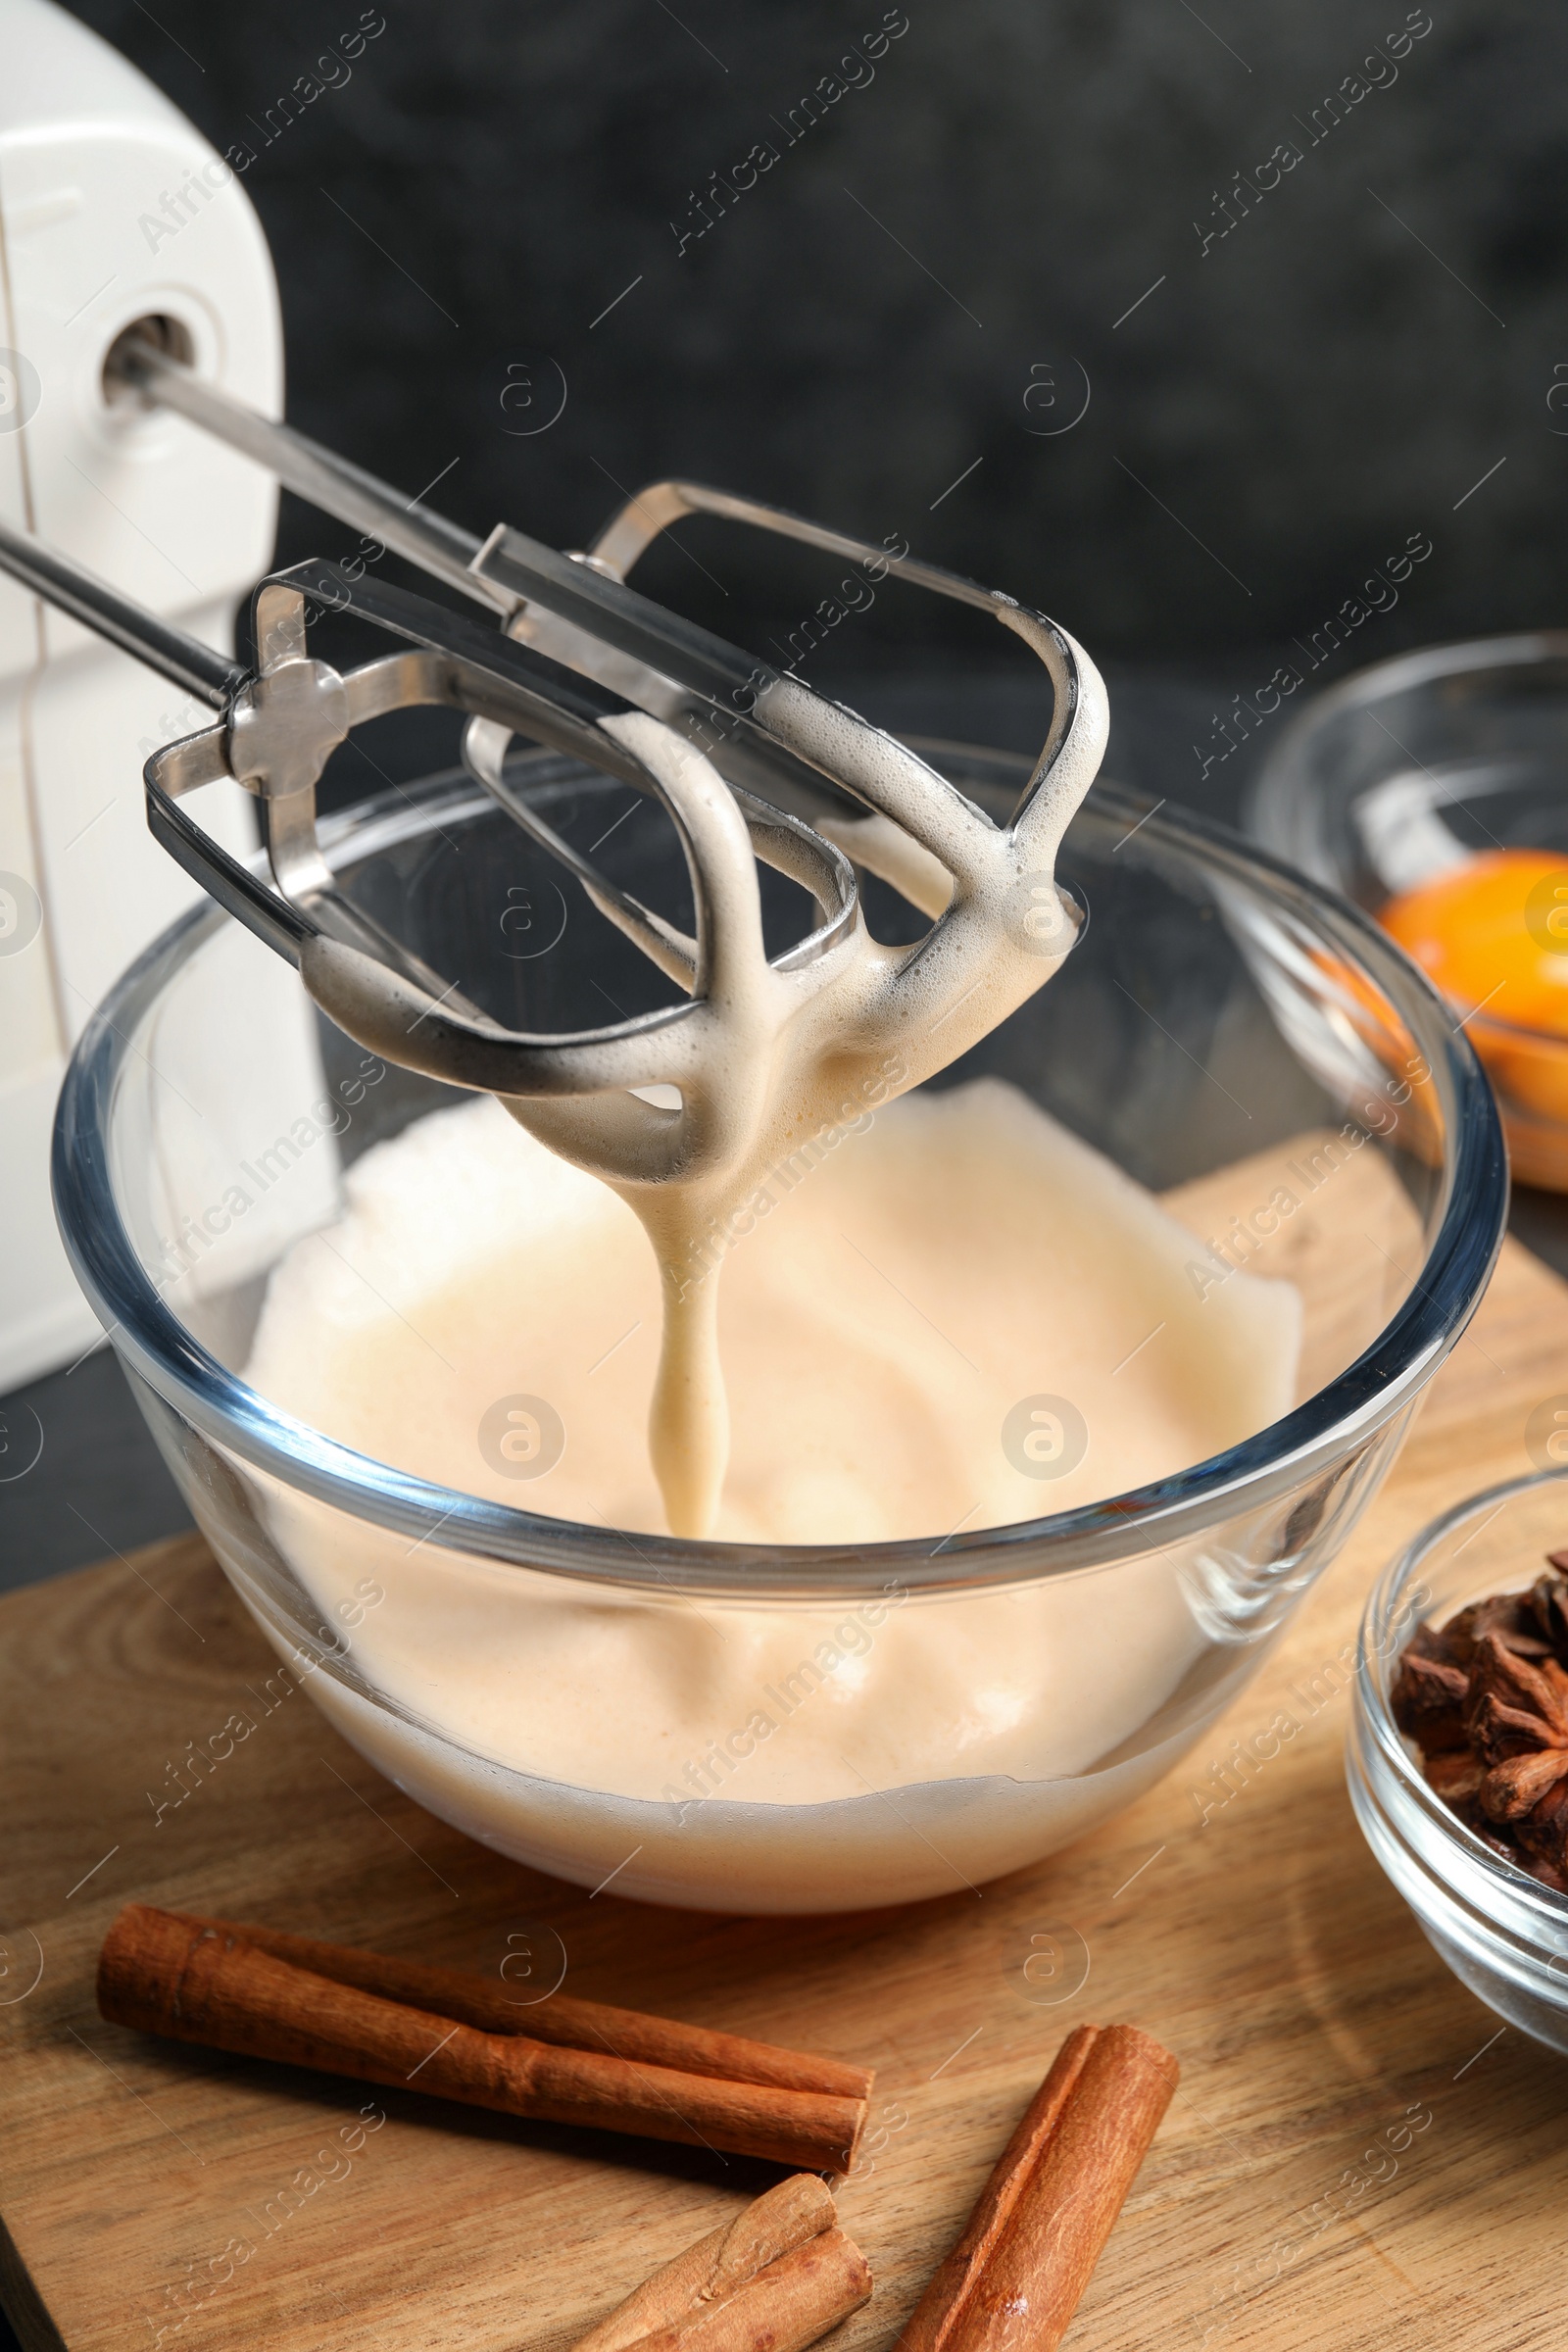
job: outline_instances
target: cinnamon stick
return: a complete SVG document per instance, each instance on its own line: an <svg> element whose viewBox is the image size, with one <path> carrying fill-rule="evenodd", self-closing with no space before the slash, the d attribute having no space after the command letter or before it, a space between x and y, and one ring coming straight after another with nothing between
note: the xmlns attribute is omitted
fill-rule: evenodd
<svg viewBox="0 0 1568 2352"><path fill-rule="evenodd" d="M837 2230L833 2196L814 2175L798 2175L776 2186L656 2273L571 2348L577 2352L648 2352L654 2344L679 2345L688 2352L707 2341L714 2352L737 2352L759 2340L753 2319L764 2317L768 2343L778 2351L810 2343L870 2294L870 2275L857 2248ZM815 2242L811 2260L800 2265L786 2259ZM756 2281L759 2296L741 2303L738 2293ZM692 2337L700 2323L710 2323L701 2336Z"/></svg>
<svg viewBox="0 0 1568 2352"><path fill-rule="evenodd" d="M519 2034L554 2044L603 2050L627 2060L723 2079L859 2101L869 2098L874 2075L829 2057L788 2049L614 2006L557 1993L531 2004L518 2003L475 1974L458 1968L414 1962L245 1923L183 1913L172 1915L240 1940L303 1969L379 1996L437 2013L493 2034Z"/></svg>
<svg viewBox="0 0 1568 2352"><path fill-rule="evenodd" d="M958 2239L931 2278L900 2340L900 2352L945 2352L970 2288L990 2257L1028 2179L1036 2168L1101 2030L1083 2025L1070 2033L996 2165Z"/></svg>
<svg viewBox="0 0 1568 2352"><path fill-rule="evenodd" d="M1180 2070L1173 2056L1136 2027L1085 2027L1070 2034L995 2169L956 2245L936 2272L899 2342L901 2352L1055 2352L1176 2087Z"/></svg>
<svg viewBox="0 0 1568 2352"><path fill-rule="evenodd" d="M720 2302L707 2304L684 2325L666 2328L638 2339L638 2352L801 2352L870 2297L873 2281L863 2254L844 2232L834 2228L783 2256Z"/></svg>
<svg viewBox="0 0 1568 2352"><path fill-rule="evenodd" d="M865 2103L638 2064L609 2054L547 2044L521 2035L486 2034L434 2011L390 2001L294 1966L226 1933L133 1903L115 1920L101 1951L97 1985L100 2013L111 2022L253 2057L335 2073L533 2119L577 2125L753 2155L800 2169L847 2171L865 2119Z"/></svg>

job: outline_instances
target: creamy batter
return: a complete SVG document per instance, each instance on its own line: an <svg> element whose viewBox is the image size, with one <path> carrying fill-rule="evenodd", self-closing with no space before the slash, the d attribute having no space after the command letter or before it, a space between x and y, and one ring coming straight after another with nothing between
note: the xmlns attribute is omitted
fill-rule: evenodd
<svg viewBox="0 0 1568 2352"><path fill-rule="evenodd" d="M750 1543L869 1542L981 1528L1070 1506L1192 1464L1274 1420L1294 1403L1301 1305L1293 1286L1238 1274L1198 1294L1195 1239L1135 1183L1001 1081L987 1080L868 1112L726 1246L719 1322L735 1433L715 1532ZM662 1801L671 1831L712 1799L794 1806L956 1776L1002 1774L1028 1781L1083 1772L1145 1725L1204 1646L1176 1561L1160 1554L1101 1576L1052 1581L1020 1592L922 1601L892 1592L856 1609L760 1609L594 1594L546 1575L466 1559L280 1500L275 1533L327 1617L368 1572L387 1592L355 1635L355 1660L377 1688L464 1749L568 1788ZM664 1524L643 1434L659 1353L660 1279L635 1216L612 1193L528 1138L490 1099L427 1117L355 1165L338 1226L297 1244L274 1273L247 1376L267 1396L345 1443L427 1478L537 1511L639 1532ZM520 1393L558 1418L564 1445L549 1468L496 1451L494 1407ZM1091 1679L1081 1663L1111 1599L1116 1614ZM507 1844L465 1798L457 1818Z"/></svg>

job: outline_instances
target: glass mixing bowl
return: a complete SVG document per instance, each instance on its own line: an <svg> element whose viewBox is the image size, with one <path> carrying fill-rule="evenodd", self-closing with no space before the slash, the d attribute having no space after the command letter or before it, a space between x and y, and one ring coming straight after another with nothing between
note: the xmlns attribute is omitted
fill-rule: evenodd
<svg viewBox="0 0 1568 2352"><path fill-rule="evenodd" d="M1442 1624L1472 1600L1529 1587L1543 1571L1544 1556L1568 1539L1568 1472L1548 1471L1501 1485L1459 1504L1424 1528L1393 1562L1371 1594L1363 1620L1346 1767L1354 1810L1372 1852L1441 1956L1466 1986L1501 2017L1560 2052L1568 2054L1568 1900L1485 1845L1427 1786L1417 1755L1395 1725L1388 1699L1402 1648L1419 1623Z"/></svg>
<svg viewBox="0 0 1568 2352"><path fill-rule="evenodd" d="M1424 649L1366 668L1308 703L1261 768L1249 805L1248 827L1272 852L1375 915L1392 896L1429 880L1463 857L1507 848L1568 855L1568 632L1545 632ZM1568 1039L1499 1019L1482 1004L1456 1006L1497 1093L1514 1172L1525 1183L1568 1192Z"/></svg>
<svg viewBox="0 0 1568 2352"><path fill-rule="evenodd" d="M83 1033L61 1096L53 1179L67 1248L190 1507L234 1588L284 1663L258 1703L303 1685L333 1724L382 1772L436 1814L517 1860L618 1894L729 1911L835 1911L940 1894L1023 1865L1079 1835L1155 1782L1233 1698L1335 1552L1397 1452L1421 1391L1456 1340L1484 1290L1507 1207L1494 1105L1470 1049L1421 976L1364 916L1222 830L1102 783L1072 824L1058 869L1093 919L1057 978L941 1079L1008 1079L1142 1184L1173 1195L1196 1236L1190 1273L1200 1294L1275 1233L1304 1301L1299 1400L1280 1420L1212 1457L1136 1491L1001 1528L936 1530L925 1541L801 1547L676 1540L570 1522L434 1483L368 1456L280 1409L247 1383L245 1367L270 1271L290 1247L337 1214L345 1172L367 1148L462 1097L395 1068L384 1068L316 1014L287 966L214 906L201 906L162 937L125 975ZM619 934L563 896L559 872L464 775L438 777L348 811L322 828L341 883L495 1015L531 1029L602 1022L606 996L624 1012L674 993ZM659 1654L699 1714L761 1628L800 1642L796 1700L832 1704L857 1678L906 1702L917 1704L951 1768L938 1777L859 1767L849 1790L821 1802L788 1802L759 1720L714 1706L708 1740L658 1795L572 1771L532 1720L574 1668L575 1642ZM513 763L553 823L678 920L684 867L665 820L623 789L554 754ZM976 1770L962 1758L986 1691L965 1689L963 1659L1002 1647L1039 1690L1033 1704L1049 1734L1054 1690L1105 1693L1096 1740L1068 1770ZM978 802L1004 815L1026 762L953 747L927 747ZM465 1664L481 1656L509 1705L481 1736L465 1690ZM873 929L917 937L922 920L878 885L867 889ZM773 946L802 926L792 885L764 878ZM943 1671L909 1701L912 1647ZM612 1674L582 1703L614 1722ZM823 1649L854 1670L824 1695ZM1129 1678L1122 1648L1136 1633L1147 1662Z"/></svg>

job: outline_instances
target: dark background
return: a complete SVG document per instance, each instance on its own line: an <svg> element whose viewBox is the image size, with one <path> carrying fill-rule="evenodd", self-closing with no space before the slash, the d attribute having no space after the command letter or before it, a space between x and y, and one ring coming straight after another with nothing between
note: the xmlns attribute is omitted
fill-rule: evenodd
<svg viewBox="0 0 1568 2352"><path fill-rule="evenodd" d="M880 0L746 7L733 0L384 1L351 75L264 141L269 113L362 18L353 0L278 0L268 8L78 0L74 11L136 63L223 150L236 149L276 261L286 325L291 419L415 492L449 466L435 501L481 533L504 515L557 544L579 545L627 488L665 472L720 482L915 549L1054 612L1101 659L1171 662L1271 652L1313 628L1414 530L1436 545L1397 610L1362 630L1353 658L1375 660L1408 642L1547 621L1562 611L1568 563L1558 522L1568 416L1547 410L1554 366L1568 363L1568 15L1551 0L1313 0L1312 6L1188 0L907 0L907 29L815 125L785 149L787 114L885 14ZM670 566L704 618L760 636L801 616L793 581L768 593L733 537L700 546L727 598L692 564ZM879 616L855 624L854 667L909 660L912 629L960 649L952 614L911 606L887 636ZM1312 115L1408 17L1433 26L1325 136ZM693 197L767 138L778 163L678 256ZM1216 198L1291 139L1302 159L1222 240ZM318 528L291 513L284 552L317 552Z"/></svg>
<svg viewBox="0 0 1568 2352"><path fill-rule="evenodd" d="M1396 0L906 0L907 27L792 145L789 113L885 21L882 0L743 7L734 0L381 0L360 57L318 68L363 24L357 0L214 9L195 0L76 0L75 13L132 60L224 151L234 150L274 253L286 324L291 420L482 533L503 516L559 545L581 545L631 488L684 473L782 503L955 566L1056 615L1107 670L1114 709L1107 773L1230 817L1284 715L1205 777L1195 750L1233 692L1250 695L1414 532L1434 545L1390 611L1369 617L1312 685L1420 641L1560 621L1568 612L1568 12L1546 0L1432 0L1429 30L1393 63L1362 64L1424 11ZM24 1580L141 1543L185 1521L111 1356L102 1352L0 1404L0 1439L18 1459L45 1440L33 1472L0 1488L0 1582ZM888 591L804 666L885 723L1036 749L1049 699L1026 655L971 613ZM759 654L796 627L829 580L717 526L689 524L649 584ZM449 762L456 722L411 713L371 747L389 776ZM697 195L766 138L780 160L681 252ZM340 554L343 530L285 499L280 555ZM1529 1240L1568 1265L1563 1209L1538 1197L1515 1215ZM1220 199L1286 140L1301 158L1271 192ZM378 786L359 748L340 757L339 798ZM1325 99L1380 76L1329 130Z"/></svg>

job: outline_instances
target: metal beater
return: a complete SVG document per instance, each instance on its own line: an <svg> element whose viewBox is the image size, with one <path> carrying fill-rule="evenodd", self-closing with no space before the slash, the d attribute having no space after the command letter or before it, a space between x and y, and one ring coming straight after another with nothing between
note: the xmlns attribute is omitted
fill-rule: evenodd
<svg viewBox="0 0 1568 2352"><path fill-rule="evenodd" d="M125 396L169 407L270 469L282 483L485 607L501 627L318 562L268 577L256 592L254 673L166 624L35 540L0 530L0 567L213 707L217 723L155 754L144 770L149 827L217 900L298 968L313 998L340 1026L382 1055L451 1083L540 1105L526 1123L612 1181L647 1177L649 1136L661 1133L660 1180L678 1178L712 1148L726 1011L723 902L733 908L738 810L749 855L800 883L815 902L816 925L771 962L802 1007L885 1037L909 1086L953 1058L998 1018L998 952L1008 961L1004 1010L1033 993L1074 944L1083 915L1053 878L1057 844L1099 767L1107 727L1103 690L1093 664L1065 631L1003 594L770 508L690 483L661 482L625 503L585 553L563 555L504 524L482 542L361 469L206 384L147 333L132 330L114 350L109 374ZM688 994L686 1003L569 1036L527 1033L498 1023L340 892L318 843L316 788L331 751L368 718L423 703L466 711L465 763L501 808L579 881L592 903ZM1050 734L1009 823L1001 827L906 747L785 670L758 661L628 588L624 576L669 524L697 513L755 526L980 609L1023 640L1048 668L1055 699ZM677 828L692 884L696 930L689 936L595 868L530 806L504 769L514 735L569 754L659 801ZM258 796L272 884L220 849L179 805L185 794L226 776ZM882 874L934 920L921 942L893 953L869 938L855 865ZM390 636L395 650L345 673L315 657L307 637L315 618L347 610ZM661 1109L625 1089L678 1088L683 1109ZM656 737L628 718L635 711L661 722Z"/></svg>

